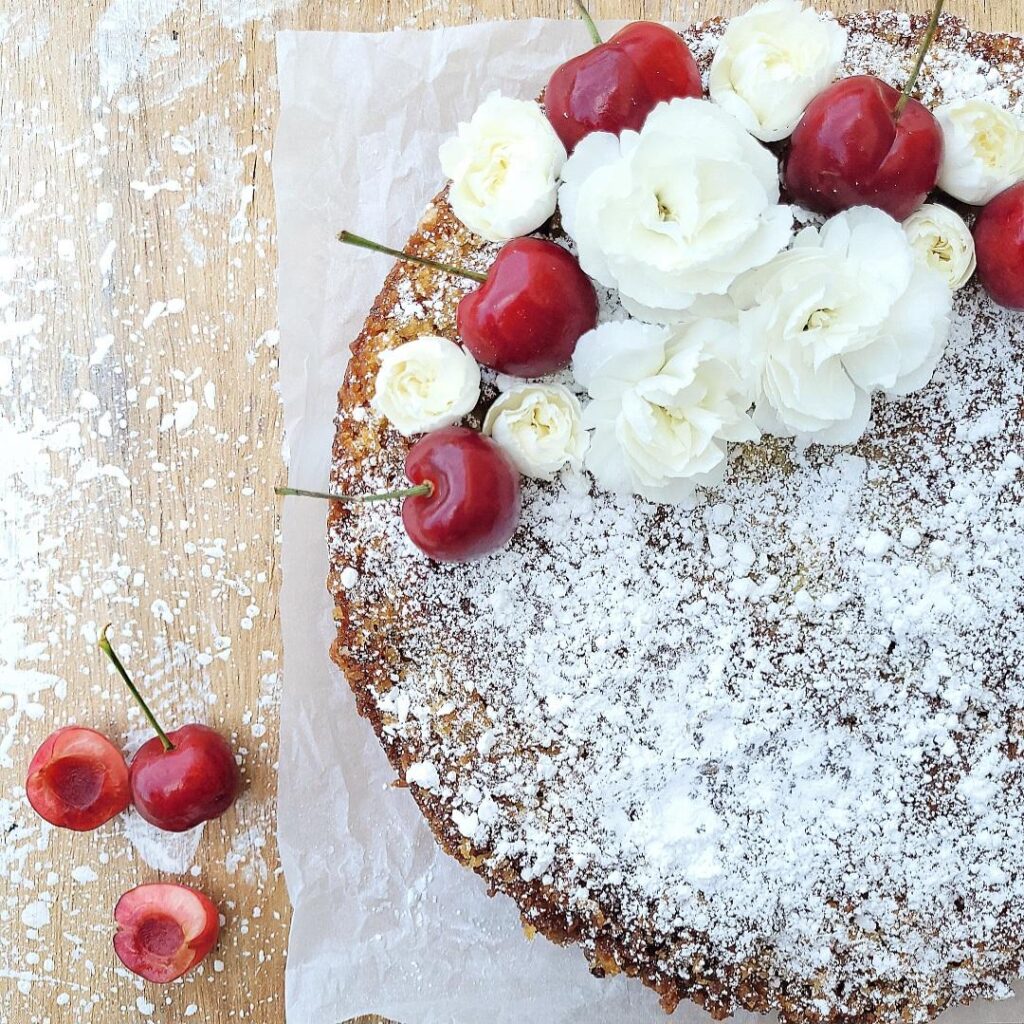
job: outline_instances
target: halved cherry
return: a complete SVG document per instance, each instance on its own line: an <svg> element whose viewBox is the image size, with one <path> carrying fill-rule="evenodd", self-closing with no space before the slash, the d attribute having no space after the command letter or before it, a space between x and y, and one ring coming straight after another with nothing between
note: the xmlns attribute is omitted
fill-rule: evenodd
<svg viewBox="0 0 1024 1024"><path fill-rule="evenodd" d="M69 726L55 731L41 745L30 762L26 784L27 797L34 810L43 818L56 826L81 832L95 829L126 809L130 800L129 772L122 752L106 737L89 727Z"/></svg>
<svg viewBox="0 0 1024 1024"><path fill-rule="evenodd" d="M206 895L190 887L174 883L151 883L138 886L122 895L114 909L114 918L119 928L113 939L116 955L130 971L152 982L168 983L182 976L202 961L215 945L219 934L219 917L217 907Z"/></svg>

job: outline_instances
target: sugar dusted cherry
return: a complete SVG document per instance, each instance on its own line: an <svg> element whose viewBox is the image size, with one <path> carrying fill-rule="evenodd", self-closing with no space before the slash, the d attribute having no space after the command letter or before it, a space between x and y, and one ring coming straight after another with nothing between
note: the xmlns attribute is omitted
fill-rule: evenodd
<svg viewBox="0 0 1024 1024"><path fill-rule="evenodd" d="M995 302L1010 309L1024 311L1024 180L1003 192L988 203L981 212L975 224L974 235L977 253L979 278L983 286Z"/></svg>
<svg viewBox="0 0 1024 1024"><path fill-rule="evenodd" d="M658 103L676 98L701 97L703 93L700 71L687 45L677 33L662 24L634 21L603 43L584 5L577 0L577 5L586 22L595 45L592 49L571 59L556 69L545 88L544 101L548 118L569 153L586 134L601 131L618 135L626 129L639 130L650 112Z"/></svg>
<svg viewBox="0 0 1024 1024"><path fill-rule="evenodd" d="M344 230L338 237L341 241L478 282L479 286L463 296L458 305L457 322L461 341L479 363L503 373L524 377L540 377L564 368L569 364L579 338L597 324L598 302L594 286L570 252L551 241L529 237L514 239L503 246L486 274L434 261L382 245Z"/></svg>
<svg viewBox="0 0 1024 1024"><path fill-rule="evenodd" d="M405 469L412 486L383 493L351 495L291 488L276 488L279 495L297 495L351 503L364 503L403 499L402 521L411 542L431 558L442 562L463 562L479 559L505 546L519 524L521 501L519 474L509 458L495 442L476 431L456 425L423 435L407 452Z"/></svg>
<svg viewBox="0 0 1024 1024"><path fill-rule="evenodd" d="M902 222L918 209L936 185L943 152L943 132L933 113L910 96L937 28L944 0L938 0L918 53L915 67L902 92L872 75L855 76L834 83L809 104L792 137L784 169L784 181L791 198L808 209L827 215L860 205L876 206Z"/></svg>

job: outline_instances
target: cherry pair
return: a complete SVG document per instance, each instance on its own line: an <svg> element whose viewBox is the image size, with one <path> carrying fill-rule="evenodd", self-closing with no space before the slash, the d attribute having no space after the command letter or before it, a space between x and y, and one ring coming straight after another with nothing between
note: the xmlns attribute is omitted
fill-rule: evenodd
<svg viewBox="0 0 1024 1024"><path fill-rule="evenodd" d="M180 833L221 814L235 801L241 779L232 748L218 732L202 724L188 724L169 734L164 732L116 655L107 636L109 625L102 632L98 645L110 659L158 735L141 746L128 766L121 751L107 738L91 728L70 726L57 730L44 741L30 762L25 789L30 803L39 815L56 826L84 832L99 827L134 803L141 816L160 829Z"/></svg>

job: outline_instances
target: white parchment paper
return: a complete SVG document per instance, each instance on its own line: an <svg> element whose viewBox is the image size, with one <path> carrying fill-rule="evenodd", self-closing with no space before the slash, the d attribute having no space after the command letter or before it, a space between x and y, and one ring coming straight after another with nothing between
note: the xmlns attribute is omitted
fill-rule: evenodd
<svg viewBox="0 0 1024 1024"><path fill-rule="evenodd" d="M287 966L287 1012L289 1024L333 1024L372 1011L408 1024L662 1024L656 997L634 981L592 979L579 950L525 939L512 901L487 898L482 881L439 852L409 793L390 787L395 777L368 724L357 717L351 692L327 655L334 631L326 588L325 509L317 502L292 499L284 508L282 616L284 659L279 804L279 843L294 914ZM342 246L333 239L342 226L400 246L442 180L436 154L439 141L494 88L522 97L536 96L553 67L588 44L580 23L533 20L430 31L375 34L283 33L277 36L281 113L274 154L280 269L281 386L292 485L318 488L327 483L336 399L350 342L356 335L389 266L387 259ZM942 1023L1015 1024L1022 1012L1012 1003L951 1012ZM673 1024L705 1024L711 1017L686 1003L672 1017ZM748 1024L765 1018L742 1013L733 1019Z"/></svg>

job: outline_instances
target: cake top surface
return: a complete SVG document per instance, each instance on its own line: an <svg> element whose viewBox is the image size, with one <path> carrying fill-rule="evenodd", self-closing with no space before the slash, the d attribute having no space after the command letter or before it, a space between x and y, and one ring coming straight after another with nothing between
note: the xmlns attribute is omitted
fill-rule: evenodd
<svg viewBox="0 0 1024 1024"><path fill-rule="evenodd" d="M929 386L905 399L875 400L871 428L852 448L808 446L770 438L736 449L725 482L691 511L598 492L584 473L566 469L559 482L524 484L522 525L508 548L470 566L432 564L411 547L391 507L337 513L331 531L333 582L342 623L342 660L388 751L440 832L525 909L555 906L587 945L614 919L616 949L657 949L646 971L688 980L714 1008L780 1006L779 990L794 992L790 1020L864 1020L888 1004L922 1021L946 1003L1006 992L1020 968L1024 913L1024 316L1000 311L973 284L956 294L950 344ZM466 286L424 270L394 271L354 358L339 417L335 483L372 491L400 480L406 443L381 425L365 400L376 350L424 332L454 335L454 308ZM920 84L925 103L979 94L1022 113L1022 44L975 35L947 20ZM843 71L900 80L915 38L909 17L854 16ZM497 249L459 228L441 196L419 232L435 252L485 269ZM720 27L713 24L686 34L705 70ZM612 295L603 294L601 320L625 316ZM744 998L736 978L746 969L758 995Z"/></svg>

